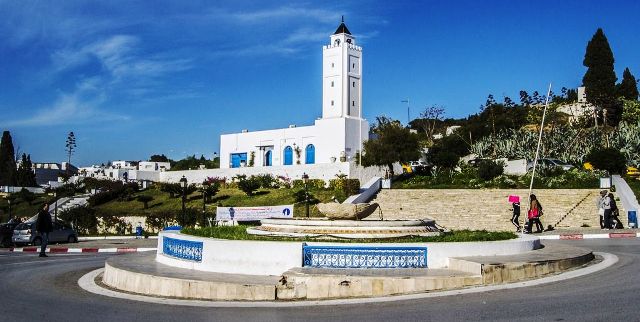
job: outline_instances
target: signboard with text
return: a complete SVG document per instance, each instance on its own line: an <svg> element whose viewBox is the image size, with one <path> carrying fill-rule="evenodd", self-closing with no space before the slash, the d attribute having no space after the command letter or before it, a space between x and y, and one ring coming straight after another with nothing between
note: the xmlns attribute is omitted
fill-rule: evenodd
<svg viewBox="0 0 640 322"><path fill-rule="evenodd" d="M293 205L283 205L279 206L248 207L217 207L216 220L247 221L252 221L270 218L293 218Z"/></svg>

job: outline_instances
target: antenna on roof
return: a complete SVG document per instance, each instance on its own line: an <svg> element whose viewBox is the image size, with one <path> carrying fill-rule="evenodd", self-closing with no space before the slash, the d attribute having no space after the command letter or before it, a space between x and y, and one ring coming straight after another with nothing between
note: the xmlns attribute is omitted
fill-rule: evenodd
<svg viewBox="0 0 640 322"><path fill-rule="evenodd" d="M344 15L342 15L341 18L341 22L344 23Z"/></svg>

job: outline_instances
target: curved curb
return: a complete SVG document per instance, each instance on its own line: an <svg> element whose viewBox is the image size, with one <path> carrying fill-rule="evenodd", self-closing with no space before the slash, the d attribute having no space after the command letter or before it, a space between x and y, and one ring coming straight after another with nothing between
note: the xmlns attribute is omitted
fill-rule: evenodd
<svg viewBox="0 0 640 322"><path fill-rule="evenodd" d="M137 247L139 248L131 247L105 248L78 248L56 247L51 248L46 248L45 252L48 253L125 253L142 252L155 251L158 249L155 247L145 248ZM32 247L9 248L6 252L27 253L34 253L39 252L39 247L34 246Z"/></svg>
<svg viewBox="0 0 640 322"><path fill-rule="evenodd" d="M490 291L534 286L561 281L594 273L607 268L618 262L618 258L615 254L597 252L593 253L603 257L603 261L587 267L555 275L534 280L498 285L484 286L465 289L428 293L414 294L372 298L343 299L316 301L284 302L255 302L187 300L163 298L117 292L98 286L95 282L95 278L104 271L104 267L85 274L78 281L78 285L83 289L91 293L127 300L131 300L157 304L204 307L257 307L261 308L286 307L300 307L324 305L345 305L390 302L431 298L456 295L480 293Z"/></svg>

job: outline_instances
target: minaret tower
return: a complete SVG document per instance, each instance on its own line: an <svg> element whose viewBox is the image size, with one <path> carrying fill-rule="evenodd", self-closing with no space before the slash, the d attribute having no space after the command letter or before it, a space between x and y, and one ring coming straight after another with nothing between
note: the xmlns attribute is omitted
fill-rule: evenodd
<svg viewBox="0 0 640 322"><path fill-rule="evenodd" d="M351 35L343 20L333 35L330 36L330 44L323 47L323 105L322 116L324 119L331 118L351 118L362 119L362 110L361 106L362 94L361 84L362 78L362 48L356 45L355 38Z"/></svg>

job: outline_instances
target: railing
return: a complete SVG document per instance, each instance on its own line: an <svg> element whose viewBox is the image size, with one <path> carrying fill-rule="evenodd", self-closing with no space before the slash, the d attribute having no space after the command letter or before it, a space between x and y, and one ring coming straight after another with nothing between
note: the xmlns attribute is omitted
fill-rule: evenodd
<svg viewBox="0 0 640 322"><path fill-rule="evenodd" d="M332 268L427 268L427 247L385 247L349 246L309 246L303 243L303 267Z"/></svg>

